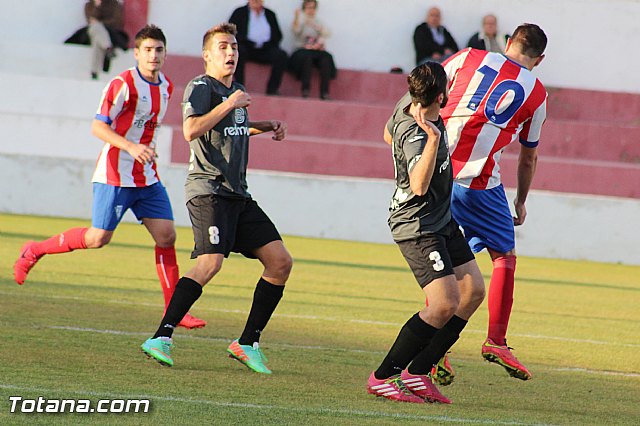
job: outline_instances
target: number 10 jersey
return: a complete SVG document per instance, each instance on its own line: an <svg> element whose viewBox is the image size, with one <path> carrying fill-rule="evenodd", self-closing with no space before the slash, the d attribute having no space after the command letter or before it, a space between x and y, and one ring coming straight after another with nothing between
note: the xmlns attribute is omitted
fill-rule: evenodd
<svg viewBox="0 0 640 426"><path fill-rule="evenodd" d="M450 89L448 105L440 111L447 130L449 147L455 182L471 189L488 189L500 185L499 161L503 149L510 143L518 139L521 144L528 147L537 147L541 129L546 117L547 92L541 82L527 69L508 58L503 54L474 49L465 49L451 57L443 64L449 79Z"/></svg>

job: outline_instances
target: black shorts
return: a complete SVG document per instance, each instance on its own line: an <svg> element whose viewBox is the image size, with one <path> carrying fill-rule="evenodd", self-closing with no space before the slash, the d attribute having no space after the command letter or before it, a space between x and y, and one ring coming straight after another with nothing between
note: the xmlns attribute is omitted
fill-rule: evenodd
<svg viewBox="0 0 640 426"><path fill-rule="evenodd" d="M253 199L233 199L210 195L196 196L187 202L187 207L192 225L195 246L191 256L192 260L202 254L223 254L226 258L231 251L240 253L249 258L256 258L254 250L274 241L282 239L276 228L269 218Z"/></svg>
<svg viewBox="0 0 640 426"><path fill-rule="evenodd" d="M416 239L398 242L397 243L405 259L409 265L419 285L423 288L435 279L454 274L454 268L470 261L475 258L457 223L452 219L446 226L437 233L422 235Z"/></svg>

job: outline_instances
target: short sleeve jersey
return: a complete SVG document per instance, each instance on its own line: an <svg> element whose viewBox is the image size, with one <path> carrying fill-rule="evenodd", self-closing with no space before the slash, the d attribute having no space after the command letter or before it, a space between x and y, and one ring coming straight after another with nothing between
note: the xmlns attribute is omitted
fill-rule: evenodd
<svg viewBox="0 0 640 426"><path fill-rule="evenodd" d="M169 99L175 86L160 72L158 83L152 83L144 79L135 66L123 72L111 80L104 89L95 118L108 124L117 133L133 143L155 147L159 128L167 110ZM144 164L139 163L126 151L105 143L96 164L92 182L102 183L120 187L143 187L152 185L159 181L155 162Z"/></svg>
<svg viewBox="0 0 640 426"><path fill-rule="evenodd" d="M456 183L472 189L490 189L501 184L499 163L502 151L509 144L517 140L526 147L534 148L538 146L542 126L546 118L547 93L542 83L527 69L508 58L503 54L474 49L466 49L450 57L443 65L450 81L449 103L440 111L449 134L449 145Z"/></svg>
<svg viewBox="0 0 640 426"><path fill-rule="evenodd" d="M197 196L213 194L229 198L251 198L247 188L246 175L248 160L249 138L248 116L246 108L235 108L210 130L200 137L190 141L190 160L185 188L187 201ZM206 114L224 101L237 90L245 90L243 86L235 81L229 88L209 75L204 74L193 79L186 87L182 107L184 120L192 116L200 116Z"/></svg>
<svg viewBox="0 0 640 426"><path fill-rule="evenodd" d="M445 127L441 118L434 122L441 133L433 176L426 194L422 196L417 195L411 191L409 176L414 166L421 157L428 136L417 124L408 111L411 101L408 92L397 104L393 114L387 123L387 128L391 135L395 170L395 192L391 201L389 223L394 241L398 242L414 239L425 234L436 233L446 226L451 220L450 202L453 181L453 177L451 168Z"/></svg>

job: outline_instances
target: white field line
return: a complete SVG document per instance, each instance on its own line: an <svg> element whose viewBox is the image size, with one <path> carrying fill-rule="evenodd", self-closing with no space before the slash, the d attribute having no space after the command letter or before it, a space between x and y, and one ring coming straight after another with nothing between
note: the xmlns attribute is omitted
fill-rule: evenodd
<svg viewBox="0 0 640 426"><path fill-rule="evenodd" d="M384 352L367 350L304 345L298 345L270 342L267 346L304 350L311 350L354 353L375 354L384 354ZM48 326L49 329L80 332L85 332L101 334L121 335L132 336L141 336L148 337L153 333L147 332L130 332L118 330L105 330L81 327L61 326ZM546 367L548 371L569 372L578 372L596 375L612 375L626 377L640 378L640 374L636 373L618 372L614 371L596 370L568 367L554 368ZM228 338L218 338L198 336L194 336L186 334L181 334L179 338L183 339L203 340L217 342L229 342Z"/></svg>
<svg viewBox="0 0 640 426"><path fill-rule="evenodd" d="M565 372L579 372L591 374L605 375L609 375L627 377L635 377L640 378L640 374L636 373L628 373L612 371L602 371L580 368L570 368L564 367L566 368L555 368L554 371Z"/></svg>
<svg viewBox="0 0 640 426"><path fill-rule="evenodd" d="M375 325L393 327L399 329L403 324L399 323L350 318L309 315L274 313L273 317L311 320L316 321L334 322ZM587 339L578 339L565 337L520 333L509 333L512 336L543 340L552 340L570 343L577 343L635 348L640 348L640 344L615 342L616 341L606 341ZM160 305L152 303L137 302L118 300L110 300L70 296L44 295L35 295L31 294L30 298L37 298L71 300L102 303L109 303L121 305L127 305L151 307L160 307ZM202 307L198 306L198 310L230 314L247 315L248 311L233 309L226 309ZM482 330L469 328L465 328L464 333L484 334L487 330ZM11 294L6 292L0 292L0 294Z"/></svg>
<svg viewBox="0 0 640 426"><path fill-rule="evenodd" d="M457 424L515 425L534 425L517 421L502 421L490 419L473 419L444 416L416 415L364 410L333 409L329 408L297 407L283 406L267 404L252 404L177 397L171 397L147 394L131 395L126 395L84 390L70 390L24 387L0 382L0 388L12 391L48 394L54 393L58 394L65 393L104 399L148 399L154 402L161 401L208 405L218 407L247 409L291 412L320 415L344 415L361 417L418 420L445 422Z"/></svg>

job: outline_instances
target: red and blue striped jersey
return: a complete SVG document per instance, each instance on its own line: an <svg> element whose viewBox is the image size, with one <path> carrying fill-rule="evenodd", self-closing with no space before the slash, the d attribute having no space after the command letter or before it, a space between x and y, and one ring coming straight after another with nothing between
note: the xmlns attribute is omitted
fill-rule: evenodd
<svg viewBox="0 0 640 426"><path fill-rule="evenodd" d="M137 68L133 67L113 78L105 88L95 118L108 124L119 134L131 142L155 147L159 128L166 112L169 100L174 88L173 83L160 72L159 83L150 83L141 76ZM149 186L159 181L155 162L143 165L138 162L127 152L105 143L98 159L92 181L123 187L142 187Z"/></svg>
<svg viewBox="0 0 640 426"><path fill-rule="evenodd" d="M473 49L464 49L448 59L443 65L449 78L449 102L441 111L447 130L449 147L455 181L463 186L475 189L488 189L500 185L499 161L502 151L507 145L516 140L528 147L536 147L539 141L541 129L546 117L547 92L541 82L527 69L502 54Z"/></svg>

